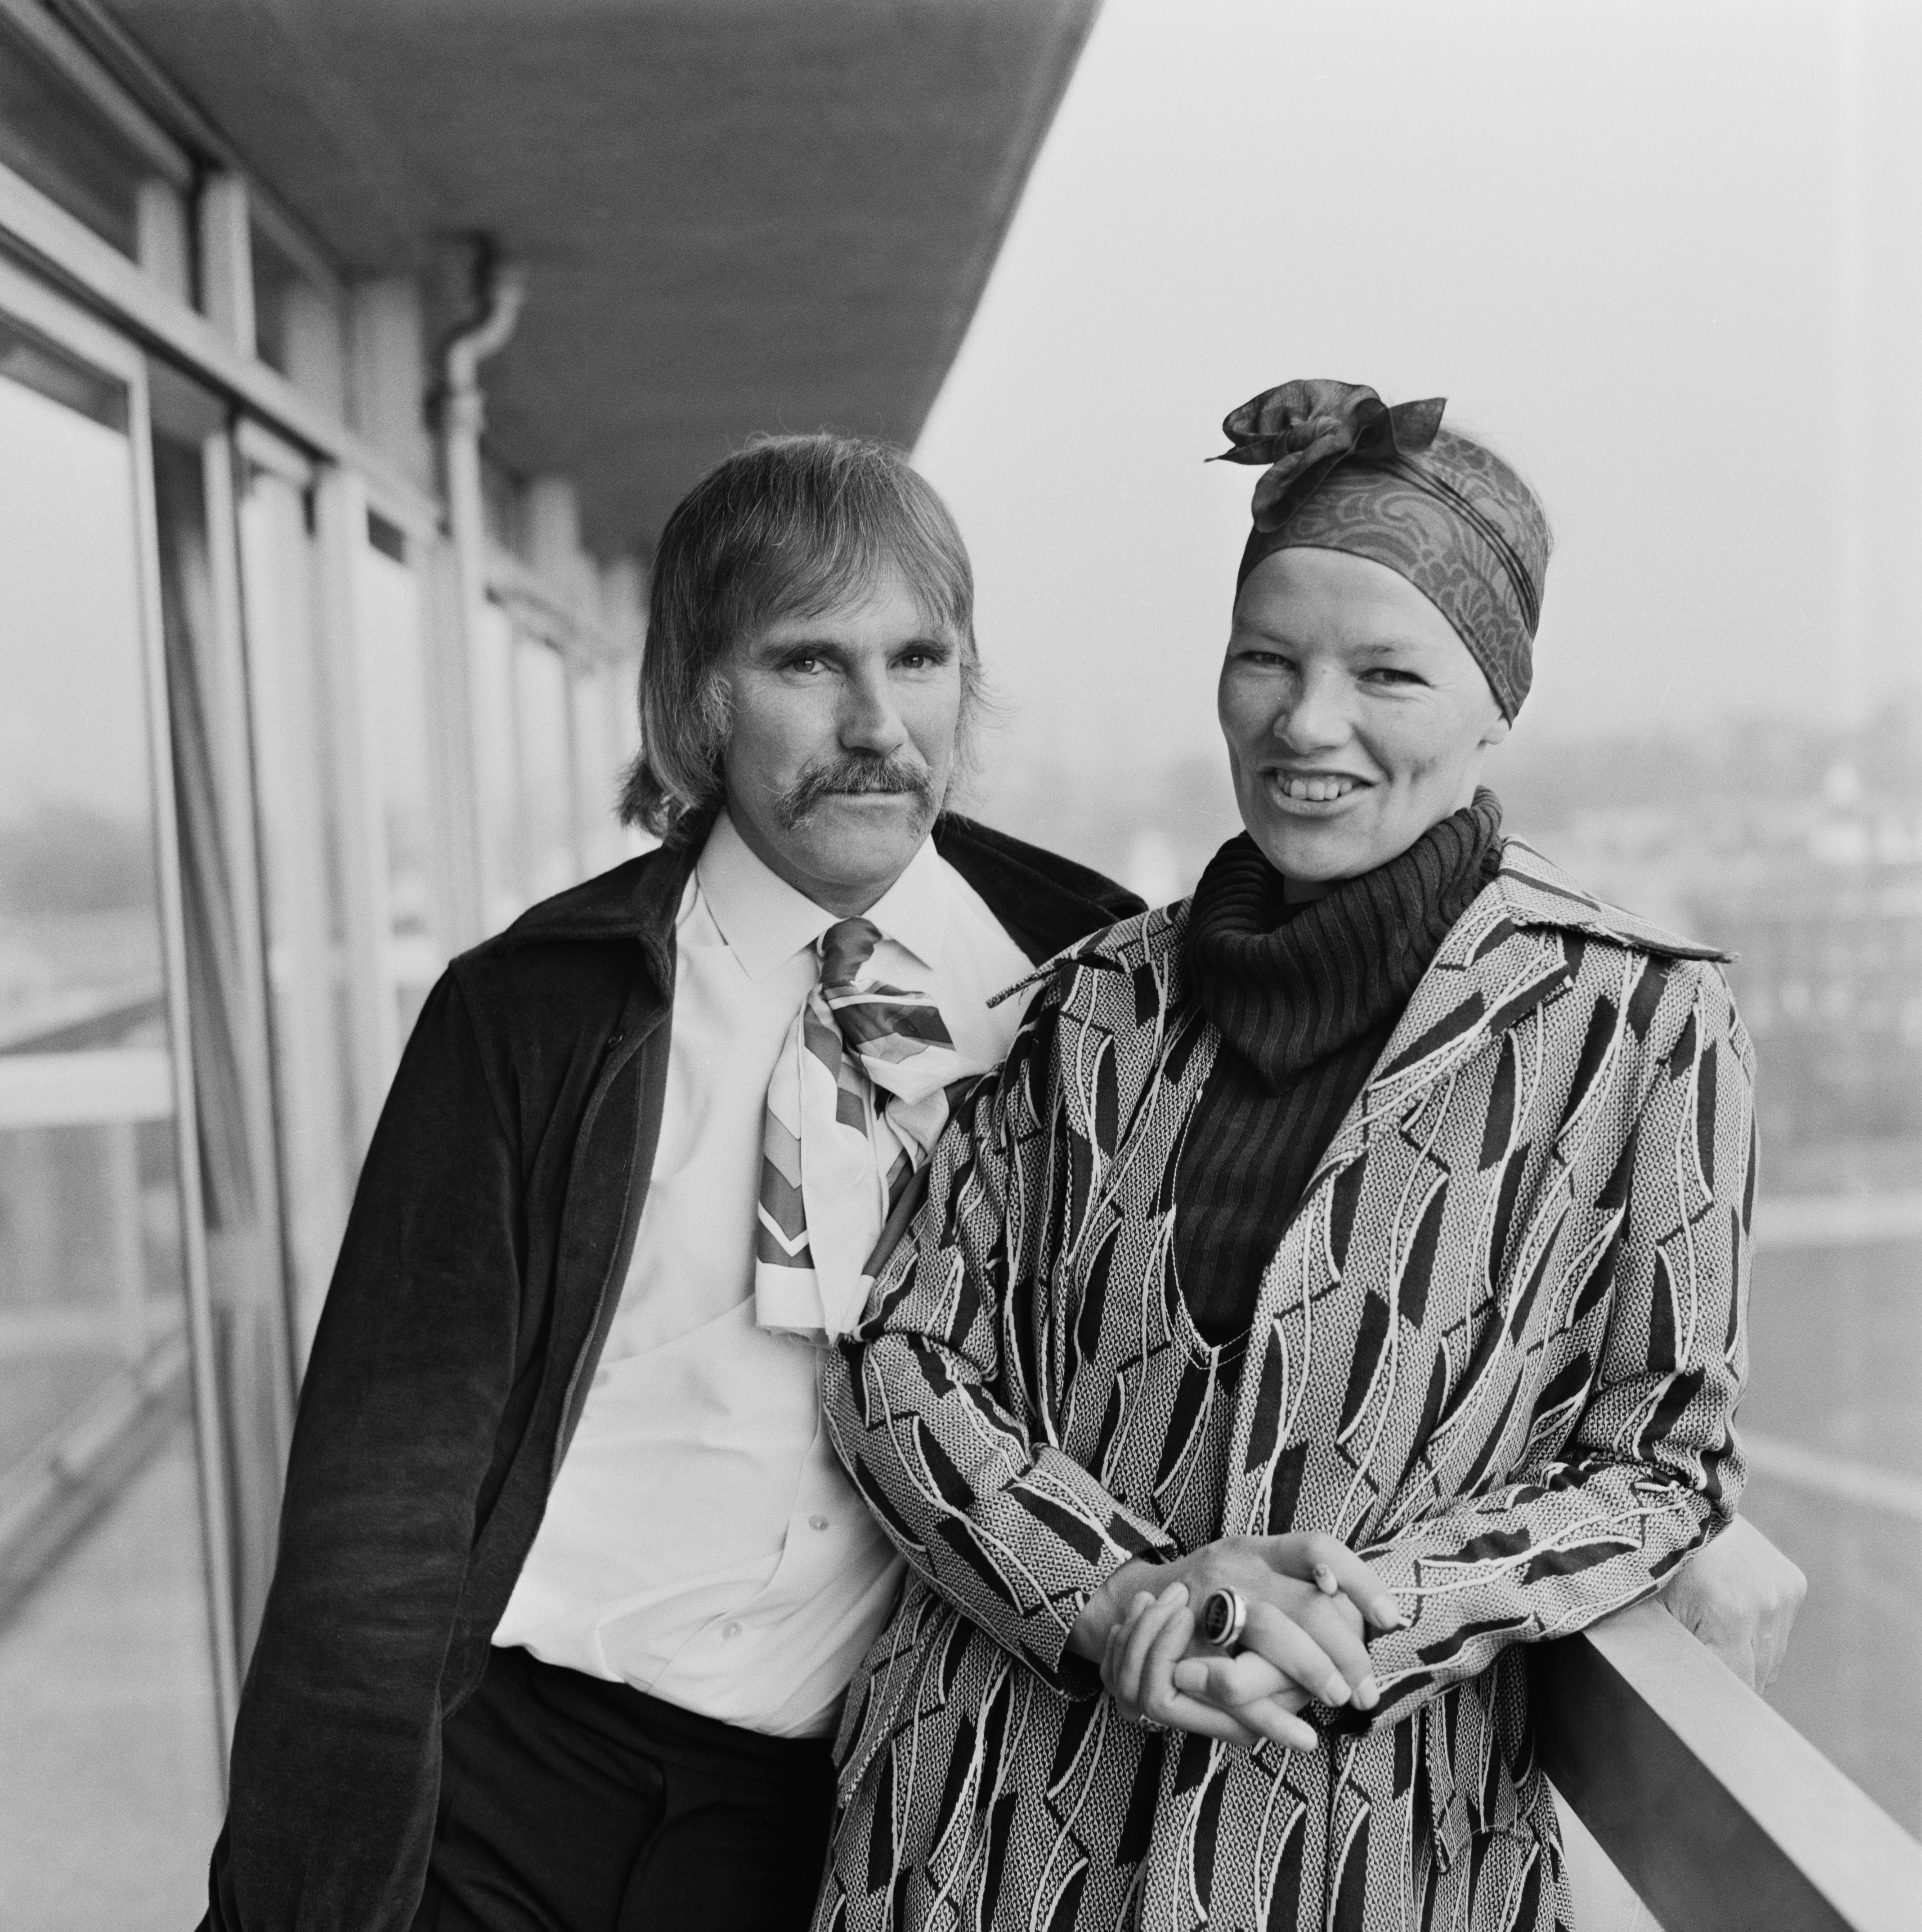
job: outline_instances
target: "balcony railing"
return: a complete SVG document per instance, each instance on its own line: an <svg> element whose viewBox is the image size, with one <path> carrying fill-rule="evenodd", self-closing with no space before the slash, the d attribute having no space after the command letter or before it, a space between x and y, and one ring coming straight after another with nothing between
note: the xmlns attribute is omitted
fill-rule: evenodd
<svg viewBox="0 0 1922 1932"><path fill-rule="evenodd" d="M1545 1766L1564 1798L1666 1932L1922 1932L1922 1846L1661 1608L1650 1602L1533 1653L1534 1697Z"/></svg>

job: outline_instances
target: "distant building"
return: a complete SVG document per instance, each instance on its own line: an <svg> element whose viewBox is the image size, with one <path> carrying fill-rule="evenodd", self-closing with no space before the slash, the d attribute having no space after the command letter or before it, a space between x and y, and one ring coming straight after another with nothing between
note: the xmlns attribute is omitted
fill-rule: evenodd
<svg viewBox="0 0 1922 1932"><path fill-rule="evenodd" d="M1832 803L1810 808L1798 838L1750 848L1743 866L1703 868L1688 883L1687 900L1699 930L1738 956L1731 974L1763 1069L1757 1101L1761 1129L1772 1154L1802 1178L1801 1192L1922 1186L1922 827Z"/></svg>

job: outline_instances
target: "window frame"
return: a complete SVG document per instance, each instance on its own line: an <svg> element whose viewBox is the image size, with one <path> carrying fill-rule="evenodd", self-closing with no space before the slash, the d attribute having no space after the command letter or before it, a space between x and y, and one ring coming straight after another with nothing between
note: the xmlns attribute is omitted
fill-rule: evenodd
<svg viewBox="0 0 1922 1932"><path fill-rule="evenodd" d="M163 639L146 364L138 347L0 256L0 316L12 319L125 386L137 570L139 634L172 1090L175 1165L181 1207L181 1248L195 1453L221 1778L240 1694L231 1552L227 1540L229 1505L224 1466L197 1133L198 1110L191 1055L192 1022Z"/></svg>

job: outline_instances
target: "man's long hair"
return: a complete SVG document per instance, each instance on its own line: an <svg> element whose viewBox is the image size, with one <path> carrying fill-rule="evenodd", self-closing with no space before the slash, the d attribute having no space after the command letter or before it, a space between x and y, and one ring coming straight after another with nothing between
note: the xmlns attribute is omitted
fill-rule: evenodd
<svg viewBox="0 0 1922 1932"><path fill-rule="evenodd" d="M707 821L723 797L722 759L731 722L725 667L736 646L780 618L817 615L868 589L889 564L898 568L928 620L952 635L959 646L962 685L961 734L964 748L980 694L971 563L946 506L897 448L869 440L819 434L758 437L707 472L673 512L661 536L651 580L648 630L638 685L641 748L623 781L621 817L670 842Z"/></svg>

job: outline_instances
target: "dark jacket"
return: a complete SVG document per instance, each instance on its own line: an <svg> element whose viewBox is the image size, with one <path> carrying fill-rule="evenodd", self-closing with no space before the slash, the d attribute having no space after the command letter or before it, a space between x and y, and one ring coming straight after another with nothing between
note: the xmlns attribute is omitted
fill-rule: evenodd
<svg viewBox="0 0 1922 1932"><path fill-rule="evenodd" d="M236 1721L227 1822L213 1854L207 1927L214 1932L405 1932L422 1891L438 1802L441 1725L474 1690L594 1373L644 1203L663 1106L675 964L673 923L693 854L685 848L651 853L547 902L451 964L424 1006L370 1145L306 1374L290 1454L277 1568ZM1036 961L1138 908L1138 902L1095 873L952 814L937 823L936 845Z"/></svg>

